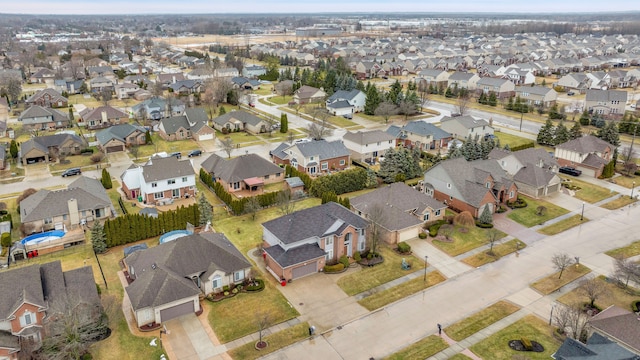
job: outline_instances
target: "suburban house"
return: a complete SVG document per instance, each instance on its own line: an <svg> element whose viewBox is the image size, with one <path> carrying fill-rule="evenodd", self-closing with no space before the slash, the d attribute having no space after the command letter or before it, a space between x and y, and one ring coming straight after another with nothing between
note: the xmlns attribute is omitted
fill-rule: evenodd
<svg viewBox="0 0 640 360"><path fill-rule="evenodd" d="M628 310L612 305L592 317L588 322L588 328L590 333L599 335L607 339L616 343L620 346L640 357L640 327L638 327L638 315Z"/></svg>
<svg viewBox="0 0 640 360"><path fill-rule="evenodd" d="M48 162L55 159L57 154L78 155L80 151L86 147L85 141L77 135L67 134L55 134L57 135L40 136L32 138L20 144L20 148L19 157L24 165L40 162Z"/></svg>
<svg viewBox="0 0 640 360"><path fill-rule="evenodd" d="M160 120L161 118L181 115L184 113L186 106L181 100L171 97L165 100L165 99L157 97L153 97L133 106L132 109L133 114L138 118L154 120Z"/></svg>
<svg viewBox="0 0 640 360"><path fill-rule="evenodd" d="M215 130L208 125L209 119L203 108L189 108L185 110L184 115L182 115L161 119L158 127L160 136L164 139L169 141L189 139L193 138L198 141L207 140L213 140L215 135Z"/></svg>
<svg viewBox="0 0 640 360"><path fill-rule="evenodd" d="M8 103L6 98L2 97L0 99L0 122L5 122L8 120L10 107Z"/></svg>
<svg viewBox="0 0 640 360"><path fill-rule="evenodd" d="M417 121L411 121L402 127L399 127L395 125L390 126L386 131L389 134L395 137L397 144L409 148L418 148L422 150L439 149L447 147L448 142L453 139L452 134L432 124L425 121L415 120Z"/></svg>
<svg viewBox="0 0 640 360"><path fill-rule="evenodd" d="M441 129L451 134L455 138L464 140L470 136L474 140L477 136L481 141L485 135L494 135L494 130L487 120L474 118L471 116L465 115L467 116L460 116L454 117L444 116L441 120Z"/></svg>
<svg viewBox="0 0 640 360"><path fill-rule="evenodd" d="M576 139L568 141L562 144L558 144L555 148L555 156L560 166L570 166L582 171L585 176L598 177L601 175L605 165L611 161L614 150L614 146L592 135L586 135Z"/></svg>
<svg viewBox="0 0 640 360"><path fill-rule="evenodd" d="M446 71L438 69L424 69L417 73L418 77L414 81L420 86L432 87L439 88L446 88L448 85L449 73Z"/></svg>
<svg viewBox="0 0 640 360"><path fill-rule="evenodd" d="M119 152L125 151L126 148L133 145L142 145L146 144L146 129L140 126L128 124L120 124L98 131L96 134L96 140L98 141L100 149L106 153Z"/></svg>
<svg viewBox="0 0 640 360"><path fill-rule="evenodd" d="M53 84L54 80L56 76L56 73L50 69L44 68L40 68L32 74L29 78L29 82L32 83L44 84L45 83L49 85L49 84Z"/></svg>
<svg viewBox="0 0 640 360"><path fill-rule="evenodd" d="M114 87L115 94L117 99L124 99L133 98L136 93L136 92L140 90L140 88L137 84L131 83L122 83L120 84L116 84Z"/></svg>
<svg viewBox="0 0 640 360"><path fill-rule="evenodd" d="M93 109L85 109L79 112L78 125L82 126L83 125L90 129L99 129L118 124L124 124L128 122L130 116L126 112L108 105L104 105Z"/></svg>
<svg viewBox="0 0 640 360"><path fill-rule="evenodd" d="M388 150L395 148L396 138L388 133L380 130L373 130L369 131L348 132L342 136L344 145L350 152L352 160L359 161L363 161L372 164L376 163L379 157L383 157Z"/></svg>
<svg viewBox="0 0 640 360"><path fill-rule="evenodd" d="M33 105L20 114L18 119L26 130L50 130L69 127L69 118L67 114L52 108L48 108L37 105Z"/></svg>
<svg viewBox="0 0 640 360"><path fill-rule="evenodd" d="M271 124L267 121L251 113L241 110L236 110L217 117L212 120L214 129L223 132L227 132L246 131L253 134L259 134L269 131Z"/></svg>
<svg viewBox="0 0 640 360"><path fill-rule="evenodd" d="M105 77L97 77L89 80L88 82L90 91L93 93L112 92L114 89L115 82L110 79Z"/></svg>
<svg viewBox="0 0 640 360"><path fill-rule="evenodd" d="M242 76L249 78L257 78L262 75L266 74L267 70L264 66L258 65L247 65L249 66L244 66L242 70ZM237 76L237 73L236 75L233 76Z"/></svg>
<svg viewBox="0 0 640 360"><path fill-rule="evenodd" d="M34 105L38 105L44 107L68 107L68 99L55 90L51 88L46 88L38 91L29 97L25 102L28 106Z"/></svg>
<svg viewBox="0 0 640 360"><path fill-rule="evenodd" d="M475 91L477 88L477 82L481 79L476 73L472 73L456 71L449 76L448 81L448 87L452 88L456 87L460 89L466 89L470 91Z"/></svg>
<svg viewBox="0 0 640 360"><path fill-rule="evenodd" d="M258 194L262 193L265 185L276 183L284 181L284 169L272 163L256 154L248 154L230 159L225 159L215 154L211 154L207 159L202 162L201 167L211 175L213 180L223 185L226 191L230 193L243 191L247 191Z"/></svg>
<svg viewBox="0 0 640 360"><path fill-rule="evenodd" d="M124 258L124 262L129 278L133 281L124 289L130 301L138 327L149 324L159 324L183 315L195 313L201 310L199 296L223 291L225 287L243 283L248 277L251 270L251 265L235 246L221 233L211 233L207 232L189 235L170 241L162 243L154 247L135 251Z"/></svg>
<svg viewBox="0 0 640 360"><path fill-rule="evenodd" d="M147 204L153 204L164 203L168 200L179 198L188 198L195 195L196 189L195 173L190 160L179 160L173 156L164 158L158 157L152 157L148 162L141 166L137 165L133 165L124 172L121 177L122 183L122 189L128 199L140 199Z"/></svg>
<svg viewBox="0 0 640 360"><path fill-rule="evenodd" d="M586 90L591 88L592 79L583 73L569 73L560 78L556 84L556 86L560 86L566 91L574 90L582 94L586 92Z"/></svg>
<svg viewBox="0 0 640 360"><path fill-rule="evenodd" d="M594 360L598 359L615 360L631 360L640 358L638 350L634 353L615 341L597 333L593 333L587 340L586 344L574 339L570 337L566 338L560 347L551 357L556 360Z"/></svg>
<svg viewBox="0 0 640 360"><path fill-rule="evenodd" d="M162 87L166 89L170 84L176 83L174 82L185 80L184 74L182 73L160 73L162 74L157 74L156 78L156 82L162 83Z"/></svg>
<svg viewBox="0 0 640 360"><path fill-rule="evenodd" d="M372 222L376 221L381 230L381 239L390 244L394 245L403 241L418 237L424 224L433 222L444 218L446 206L441 202L426 194L414 189L402 182L396 182L373 191L350 199L350 204L353 211L364 218ZM380 219L374 220L375 216Z"/></svg>
<svg viewBox="0 0 640 360"><path fill-rule="evenodd" d="M548 152L541 148L529 148L513 152L496 148L489 153L488 158L496 160L505 171L512 177L518 188L518 192L534 198L544 197L560 191L562 179L557 174L559 166L557 162Z"/></svg>
<svg viewBox="0 0 640 360"><path fill-rule="evenodd" d="M316 88L306 85L302 85L299 89L295 91L293 97L293 101L297 104L301 104L316 103L321 102L325 100L327 94L321 89Z"/></svg>
<svg viewBox="0 0 640 360"><path fill-rule="evenodd" d="M365 92L355 89L350 91L340 90L337 91L326 100L326 109L334 115L342 115L351 114L364 111L364 108L366 100Z"/></svg>
<svg viewBox="0 0 640 360"><path fill-rule="evenodd" d="M232 67L228 68L220 68L214 69L214 77L226 77L226 78L239 76L239 72L236 68Z"/></svg>
<svg viewBox="0 0 640 360"><path fill-rule="evenodd" d="M77 320L79 326L87 326L97 322L102 314L102 307L95 282L91 265L71 270L63 271L60 260L41 264L34 264L5 271L0 274L0 329L0 359L13 360L23 358L21 352L23 346L30 344L36 349L40 348L44 339L51 334L56 335L60 333L59 319L65 312L67 306L76 309Z"/></svg>
<svg viewBox="0 0 640 360"><path fill-rule="evenodd" d="M108 195L99 180L81 176L69 185L66 189L53 191L45 189L41 189L20 202L20 211L21 223L32 232L42 232L50 230L74 229L80 225L90 223L95 220L103 220L115 216L116 214Z"/></svg>
<svg viewBox="0 0 640 360"><path fill-rule="evenodd" d="M532 71L525 70L513 68L507 68L502 78L508 79L516 85L530 85L535 83L535 76Z"/></svg>
<svg viewBox="0 0 640 360"><path fill-rule="evenodd" d="M538 86L516 86L515 91L515 96L520 98L524 103L530 106L534 106L547 108L552 106L556 103L558 94L554 89L548 87Z"/></svg>
<svg viewBox="0 0 640 360"><path fill-rule="evenodd" d="M489 95L490 93L494 93L498 99L507 99L515 94L515 84L508 80L500 78L484 77L477 81L477 91L484 94Z"/></svg>
<svg viewBox="0 0 640 360"><path fill-rule="evenodd" d="M317 141L304 142L291 144L287 143L282 143L275 149L271 153L272 161L277 165L290 165L299 170L313 176L322 173L344 170L348 168L351 162L349 149L339 140L329 142L325 140L315 140Z"/></svg>
<svg viewBox="0 0 640 360"><path fill-rule="evenodd" d="M4 170L6 166L5 165L6 154L6 150L4 146L0 146L0 170Z"/></svg>
<svg viewBox="0 0 640 360"><path fill-rule="evenodd" d="M251 78L237 76L232 78L231 77L231 81L233 88L245 90L257 90L259 89L261 84L258 80Z"/></svg>
<svg viewBox="0 0 640 360"><path fill-rule="evenodd" d="M583 110L587 110L590 114L611 115L624 115L627 98L627 91L611 90L587 90Z"/></svg>
<svg viewBox="0 0 640 360"><path fill-rule="evenodd" d="M335 263L343 256L352 257L355 252L363 252L366 248L366 230L369 225L368 222L348 209L334 202L329 202L322 205L298 211L269 221L262 224L263 232L263 247L266 269L278 280L288 281L295 280L322 270L326 263Z"/></svg>
<svg viewBox="0 0 640 360"><path fill-rule="evenodd" d="M518 195L518 189L516 185L509 177L508 173L494 160L483 160L467 161L463 158L455 158L440 162L425 172L424 177L424 192L445 204L456 211L468 211L476 218L480 216L486 206L493 214L497 205L516 200Z"/></svg>
<svg viewBox="0 0 640 360"><path fill-rule="evenodd" d="M167 86L169 90L176 94L193 94L200 93L202 88L202 82L199 80L180 80L182 81L177 81Z"/></svg>

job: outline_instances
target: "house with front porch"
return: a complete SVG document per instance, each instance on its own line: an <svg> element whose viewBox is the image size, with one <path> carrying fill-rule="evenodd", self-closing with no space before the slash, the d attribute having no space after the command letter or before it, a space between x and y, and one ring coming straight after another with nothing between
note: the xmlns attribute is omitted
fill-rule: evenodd
<svg viewBox="0 0 640 360"><path fill-rule="evenodd" d="M341 256L353 257L355 252L363 252L367 247L367 234L368 222L345 207L334 202L329 202L318 206L294 212L269 221L262 224L263 233L262 240L265 264L268 272L278 280L288 281L297 280L305 276L314 274L322 270L325 265L336 263Z"/></svg>
<svg viewBox="0 0 640 360"><path fill-rule="evenodd" d="M340 171L349 168L351 161L349 149L339 140L329 142L325 140L316 140L314 141L304 142L291 144L287 143L282 143L271 152L272 161L277 165L290 165L300 171L313 176L323 173L329 173L335 171Z"/></svg>
<svg viewBox="0 0 640 360"><path fill-rule="evenodd" d="M512 152L498 148L494 148L489 154L487 158L496 160L505 171L512 177L518 188L518 192L534 198L539 198L558 193L561 189L561 184L562 180L557 174L559 166L555 158L542 148L530 148Z"/></svg>
<svg viewBox="0 0 640 360"><path fill-rule="evenodd" d="M284 169L272 163L256 154L246 154L230 159L226 159L215 154L211 154L207 159L202 162L201 167L211 175L213 180L223 185L226 191L230 193L248 191L249 195L256 195L262 193L265 185L282 182L285 178Z"/></svg>
<svg viewBox="0 0 640 360"><path fill-rule="evenodd" d="M146 204L152 204L163 203L168 200L193 197L196 192L196 176L190 160L180 160L173 156L164 158L158 157L152 157L148 162L143 165L133 165L124 172L121 177L122 189L128 199L141 199Z"/></svg>

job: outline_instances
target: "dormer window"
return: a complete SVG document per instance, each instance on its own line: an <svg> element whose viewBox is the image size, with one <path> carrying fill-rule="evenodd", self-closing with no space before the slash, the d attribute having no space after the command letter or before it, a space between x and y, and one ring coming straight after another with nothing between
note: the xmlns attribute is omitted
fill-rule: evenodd
<svg viewBox="0 0 640 360"><path fill-rule="evenodd" d="M451 187L451 183L447 183L447 188L450 189L451 189L452 185Z"/></svg>
<svg viewBox="0 0 640 360"><path fill-rule="evenodd" d="M21 327L25 327L30 325L35 322L35 314L27 310L24 313L20 318L20 323Z"/></svg>
<svg viewBox="0 0 640 360"><path fill-rule="evenodd" d="M491 184L490 182L486 182L486 188L490 188Z"/></svg>

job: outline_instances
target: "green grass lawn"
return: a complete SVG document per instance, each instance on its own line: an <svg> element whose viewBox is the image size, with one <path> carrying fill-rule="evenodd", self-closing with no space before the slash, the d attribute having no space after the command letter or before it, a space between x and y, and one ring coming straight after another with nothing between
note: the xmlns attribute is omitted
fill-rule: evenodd
<svg viewBox="0 0 640 360"><path fill-rule="evenodd" d="M519 251L526 247L526 244L517 239L513 239L509 241L501 244L497 244L493 246L493 255L488 254L488 251L484 251L471 256L464 259L461 261L473 267L478 267L498 260L503 257L516 251L516 244Z"/></svg>
<svg viewBox="0 0 640 360"><path fill-rule="evenodd" d="M511 134L497 131L493 133L500 141L500 145L503 147L508 144L510 148L523 145L534 141L530 139Z"/></svg>
<svg viewBox="0 0 640 360"><path fill-rule="evenodd" d="M634 184L633 184L635 181L635 186L640 186L640 177L632 174L631 176L626 176L626 175L615 177L612 181L617 184L625 187L631 189Z"/></svg>
<svg viewBox="0 0 640 360"><path fill-rule="evenodd" d="M470 347L470 350L475 354L484 359L501 360L512 360L517 355L524 355L527 359L534 360L545 360L550 359L552 354L560 347L561 342L552 336L553 329L546 321L539 318L534 315L528 315L509 326L490 336L486 339ZM533 352L528 352L524 354L511 349L508 345L509 340L519 340L525 338L539 343L545 348L544 352L537 353Z"/></svg>
<svg viewBox="0 0 640 360"><path fill-rule="evenodd" d="M575 197L579 199L588 203L595 203L613 196L617 194L617 192L612 191L606 188L583 181L579 180L574 177L566 176L562 175L561 178L565 179L570 180L569 183L580 187L580 190L575 191Z"/></svg>
<svg viewBox="0 0 640 360"><path fill-rule="evenodd" d="M350 296L369 290L395 279L407 275L408 271L402 269L402 260L404 257L411 266L411 271L416 271L424 268L424 264L422 260L417 259L412 256L400 255L385 245L379 247L379 252L384 258L384 263L371 267L363 268L359 271L350 274L343 277L338 280L338 286Z"/></svg>
<svg viewBox="0 0 640 360"><path fill-rule="evenodd" d="M609 202L608 202L601 205L600 207L610 210L615 210L623 207L630 204L634 203L638 201L635 197L633 199L628 196L621 196Z"/></svg>
<svg viewBox="0 0 640 360"><path fill-rule="evenodd" d="M308 332L309 324L305 322L293 326L273 334L265 336L263 334L263 340L268 343L268 347L261 350L255 350L255 342L251 342L231 350L228 353L233 359L250 360L256 359L285 347L308 337Z"/></svg>
<svg viewBox="0 0 640 360"><path fill-rule="evenodd" d="M451 325L444 329L447 335L454 340L460 341L472 335L494 323L514 313L520 309L518 306L506 301L500 301L474 314Z"/></svg>
<svg viewBox="0 0 640 360"><path fill-rule="evenodd" d="M549 220L568 213L569 211L546 201L534 199L527 197L522 198L527 202L528 206L524 208L514 209L506 216L511 219L527 227L530 227L541 224ZM536 214L538 206L544 206L546 209L545 214L541 216Z"/></svg>
<svg viewBox="0 0 640 360"><path fill-rule="evenodd" d="M486 244L487 244L487 234L489 230L494 230L498 232L498 240L506 236L506 234L496 229L484 229L474 226L469 228L458 226L454 226L454 232L449 236L455 239L451 242L448 242L436 240L432 240L432 244L451 256L456 256L464 253ZM442 232L442 227L441 229L439 233L440 235ZM462 231L466 228L466 232Z"/></svg>
<svg viewBox="0 0 640 360"><path fill-rule="evenodd" d="M285 105L292 101L293 97L294 96L283 96L285 97L278 95L267 98L269 101L278 105Z"/></svg>
<svg viewBox="0 0 640 360"><path fill-rule="evenodd" d="M78 155L68 156L64 159L69 162L64 164L54 163L50 165L50 170L52 173L61 172L66 169L78 167L84 169L88 167L92 170L97 168L97 165L100 164L102 168L107 163L107 157L104 157L100 163L95 163L91 160L91 154L87 155Z"/></svg>
<svg viewBox="0 0 640 360"><path fill-rule="evenodd" d="M556 272L533 283L531 287L544 295L547 295L559 289L563 286L591 272L591 269L581 264L571 265L565 268L561 278L559 278L560 272Z"/></svg>
<svg viewBox="0 0 640 360"><path fill-rule="evenodd" d="M439 271L435 271L427 273L427 281L425 282L423 277L415 278L393 287L371 295L363 299L358 301L358 303L370 311L383 307L393 302L411 295L435 285L446 280L446 278Z"/></svg>
<svg viewBox="0 0 640 360"><path fill-rule="evenodd" d="M148 157L155 153L161 152L165 152L169 153L174 152L181 152L183 156L186 156L189 151L199 148L195 141L190 139L186 140L167 141L163 139L156 133L152 133L151 136L153 143L148 145L142 145L138 147L138 159Z"/></svg>
<svg viewBox="0 0 640 360"><path fill-rule="evenodd" d="M612 305L632 311L631 306L632 302L640 301L640 290L633 288L628 288L626 289L619 286L614 282L606 281L604 276L600 276L595 279L600 283L604 290L596 299L595 304L604 309ZM583 292L576 288L558 298L558 301L566 305L570 305L588 302L589 298Z"/></svg>
<svg viewBox="0 0 640 360"><path fill-rule="evenodd" d="M640 239L624 247L618 248L606 252L604 253L614 258L627 258L635 256L640 255Z"/></svg>
<svg viewBox="0 0 640 360"><path fill-rule="evenodd" d="M244 132L234 132L226 134L222 134L222 133L216 130L216 138L221 140L227 138L231 138L234 144L241 144L260 141L260 138L254 135Z"/></svg>
<svg viewBox="0 0 640 360"><path fill-rule="evenodd" d="M576 226L578 226L589 221L589 219L583 216L581 221L581 215L575 215L573 216L555 223L551 225L545 227L538 230L538 232L549 236L557 234L567 230Z"/></svg>
<svg viewBox="0 0 640 360"><path fill-rule="evenodd" d="M416 359L425 359L442 351L448 347L448 344L440 337L436 335L431 335L417 342L410 345L400 351L385 358L385 360L393 360Z"/></svg>

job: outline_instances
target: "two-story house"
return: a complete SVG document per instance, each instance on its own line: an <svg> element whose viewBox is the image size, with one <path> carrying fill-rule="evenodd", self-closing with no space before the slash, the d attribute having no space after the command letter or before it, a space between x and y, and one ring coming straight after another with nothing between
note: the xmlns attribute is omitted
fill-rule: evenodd
<svg viewBox="0 0 640 360"><path fill-rule="evenodd" d="M538 86L516 86L515 91L515 96L520 98L524 103L530 106L534 106L548 108L552 106L556 103L558 94L554 89L548 87Z"/></svg>
<svg viewBox="0 0 640 360"><path fill-rule="evenodd" d="M566 91L574 90L580 93L584 93L591 87L592 79L583 73L570 73L565 75L559 79L556 85L562 87Z"/></svg>
<svg viewBox="0 0 640 360"><path fill-rule="evenodd" d="M339 140L329 142L325 140L319 140L315 141L305 142L291 144L287 143L283 143L271 152L272 161L277 165L290 165L300 171L307 173L312 176L321 173L325 173L347 169L351 162L349 149Z"/></svg>
<svg viewBox="0 0 640 360"><path fill-rule="evenodd" d="M448 86L449 72L437 69L426 69L420 71L416 74L419 76L415 79L417 84L423 83L422 87L423 86L439 88L445 88Z"/></svg>
<svg viewBox="0 0 640 360"><path fill-rule="evenodd" d="M266 67L259 65L249 65L242 68L242 76L249 78L257 78L262 75L265 75L267 71ZM236 76L238 75L233 75Z"/></svg>
<svg viewBox="0 0 640 360"><path fill-rule="evenodd" d="M611 90L587 90L583 110L585 110L592 114L609 115L624 115L627 98L627 91Z"/></svg>
<svg viewBox="0 0 640 360"><path fill-rule="evenodd" d="M465 116L452 117L444 116L441 120L441 129L451 134L455 138L464 140L470 136L474 140L477 136L481 141L485 135L494 135L494 129L490 125L488 121L483 119L477 119L467 115Z"/></svg>
<svg viewBox="0 0 640 360"><path fill-rule="evenodd" d="M364 111L364 107L366 102L366 95L360 90L355 89L350 91L340 90L337 91L326 100L326 109L331 113L338 116L360 112Z"/></svg>
<svg viewBox="0 0 640 360"><path fill-rule="evenodd" d="M352 160L363 161L369 163L375 163L379 157L383 157L388 150L395 148L396 140L395 136L380 130L372 130L370 131L347 132L343 137L343 142L345 146L350 152Z"/></svg>
<svg viewBox="0 0 640 360"><path fill-rule="evenodd" d="M515 91L515 84L508 80L500 78L482 77L477 83L477 92L487 94L494 93L498 99L503 99L508 98L514 95Z"/></svg>
<svg viewBox="0 0 640 360"><path fill-rule="evenodd" d="M161 119L159 127L159 133L162 138L169 141L190 139L192 138L198 141L209 140L213 140L216 131L208 125L209 120L203 108L189 108L185 110L184 115L177 116Z"/></svg>
<svg viewBox="0 0 640 360"><path fill-rule="evenodd" d="M269 221L262 224L263 231L262 240L264 255L267 271L280 281L296 280L305 276L317 273L328 263L336 263L341 256L352 257L356 251L362 252L367 248L366 231L369 225L367 221L341 205L333 202L329 202L318 206L298 211Z"/></svg>
<svg viewBox="0 0 640 360"><path fill-rule="evenodd" d="M249 191L250 194L258 194L262 193L264 186L270 184L281 182L285 180L284 169L272 163L256 154L248 154L230 159L225 159L215 154L211 154L207 159L202 162L201 167L211 175L213 180L222 184L227 192L231 193L243 191Z"/></svg>
<svg viewBox="0 0 640 360"><path fill-rule="evenodd" d="M489 153L488 158L496 160L505 171L511 176L518 188L519 193L525 194L534 198L538 198L550 195L561 191L561 179L557 174L559 166L555 158L542 148L529 148L513 152L497 148L495 148Z"/></svg>
<svg viewBox="0 0 640 360"><path fill-rule="evenodd" d="M466 72L456 71L449 76L448 81L448 86L451 88L457 87L459 89L466 89L470 91L475 91L477 87L477 83L481 78L475 73L470 73Z"/></svg>
<svg viewBox="0 0 640 360"><path fill-rule="evenodd" d="M614 150L614 146L601 139L591 135L586 135L576 139L568 141L562 144L558 144L555 148L555 156L560 166L567 166L574 167L582 171L585 176L599 177L601 175L605 165L611 161Z"/></svg>
<svg viewBox="0 0 640 360"><path fill-rule="evenodd" d="M121 177L123 191L129 199L138 199L147 204L154 204L163 203L170 199L187 198L194 196L196 192L196 183L195 174L190 160L179 160L175 157L171 156L166 158L156 157L151 158L148 162L141 166L133 166L126 170Z"/></svg>

